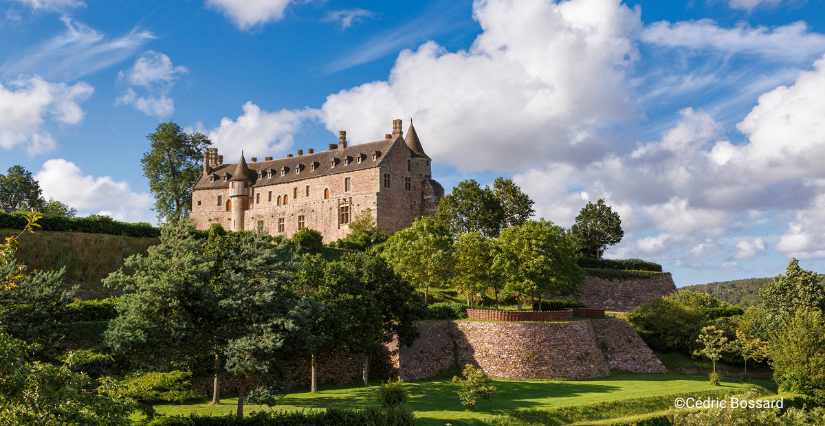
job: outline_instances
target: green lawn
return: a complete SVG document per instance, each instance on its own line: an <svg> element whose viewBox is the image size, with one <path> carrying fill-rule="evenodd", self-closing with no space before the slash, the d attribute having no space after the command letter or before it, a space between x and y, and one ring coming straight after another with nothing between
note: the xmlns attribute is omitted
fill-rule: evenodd
<svg viewBox="0 0 825 426"><path fill-rule="evenodd" d="M414 412L418 425L488 425L496 416L505 415L516 410L544 410L628 400L635 400L710 391L737 393L749 385L730 378L723 379L721 387L712 387L704 375L645 374L626 374L622 373L606 378L579 381L559 380L493 380L498 390L491 403L483 401L478 404L475 411L464 411L455 393L459 386L446 380L412 382L408 384L412 395L408 408ZM357 384L323 387L316 395L302 389L286 395L275 409L286 410L312 410L332 407L355 408L377 405L374 400L374 394L378 383L367 388ZM234 412L237 400L231 397L222 399L223 405L210 407L208 398L193 400L181 405L157 405L158 412L165 414L183 414L194 413L218 415ZM775 392L775 383L767 380L754 380L752 384ZM263 406L246 405L246 412L269 409ZM649 406L651 412L663 409L642 401L642 406ZM646 412L644 408L637 408L639 414Z"/></svg>

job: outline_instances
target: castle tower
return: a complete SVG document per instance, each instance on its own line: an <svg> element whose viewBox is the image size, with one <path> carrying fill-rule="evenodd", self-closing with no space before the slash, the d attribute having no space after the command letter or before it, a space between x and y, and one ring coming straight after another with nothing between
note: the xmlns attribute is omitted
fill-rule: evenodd
<svg viewBox="0 0 825 426"><path fill-rule="evenodd" d="M232 231L239 231L244 229L244 213L249 204L249 189L250 185L249 170L244 157L243 152L230 180L230 192L232 225L231 228Z"/></svg>

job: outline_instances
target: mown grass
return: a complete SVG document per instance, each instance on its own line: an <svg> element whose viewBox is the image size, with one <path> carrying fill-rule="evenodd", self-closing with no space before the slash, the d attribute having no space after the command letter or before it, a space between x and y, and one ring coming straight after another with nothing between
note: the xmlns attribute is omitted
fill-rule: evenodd
<svg viewBox="0 0 825 426"><path fill-rule="evenodd" d="M643 414L669 408L675 397L711 393L720 395L741 393L751 386L759 386L764 393L772 392L776 385L770 380L754 380L750 385L730 378L724 378L720 387L711 386L705 375L694 376L667 374L632 374L624 373L605 378L579 381L561 380L494 380L493 384L499 389L491 402L481 401L474 411L466 411L460 404L456 393L458 385L447 380L434 380L408 383L412 396L407 406L416 416L418 425L429 426L450 424L454 426L491 424L495 421L507 423L514 421L523 422L531 415L564 416L565 422ZM357 384L323 387L316 395L304 390L298 390L283 397L274 409L292 411L325 409L332 407L344 408L377 407L375 392L379 383L375 382L367 388ZM232 396L222 399L222 405L212 406L206 397L180 404L157 405L158 411L164 414L198 414L221 415L234 412L237 399ZM246 411L269 410L264 406L247 405Z"/></svg>
<svg viewBox="0 0 825 426"><path fill-rule="evenodd" d="M694 357L681 353L673 352L667 353L653 352L662 362L670 372L677 373L679 368L688 369L694 369L711 371L713 367L711 361L704 358ZM716 361L716 369L719 371L725 371L736 374L741 374L744 370L744 363L731 364L721 361ZM754 365L750 361L748 367L748 373L771 374L772 370L766 364Z"/></svg>
<svg viewBox="0 0 825 426"><path fill-rule="evenodd" d="M100 234L92 234L72 232L59 232L39 231L33 234L29 233L21 236L16 258L27 266L29 271L36 270L57 270L65 266L67 283L81 285L80 298L92 298L107 297L111 293L102 287L101 282L108 274L121 268L126 257L138 253L146 253L148 248L159 243L158 238L140 238ZM4 239L9 236L19 234L20 230L0 229L0 238Z"/></svg>

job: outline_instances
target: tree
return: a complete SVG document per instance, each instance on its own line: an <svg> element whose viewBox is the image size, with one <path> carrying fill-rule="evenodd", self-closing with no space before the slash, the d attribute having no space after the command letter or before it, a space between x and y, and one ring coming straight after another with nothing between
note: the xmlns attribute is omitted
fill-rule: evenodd
<svg viewBox="0 0 825 426"><path fill-rule="evenodd" d="M452 381L460 384L462 391L457 392L461 402L467 409L473 410L479 399L490 401L492 397L497 391L495 386L490 385L491 379L481 369L467 363L462 373L463 378L454 376Z"/></svg>
<svg viewBox="0 0 825 426"><path fill-rule="evenodd" d="M176 123L171 122L159 124L155 132L147 136L152 145L149 152L145 153L141 161L145 177L149 180L149 187L156 200L154 209L162 221L175 222L187 217L192 207L192 187L202 172L201 165L204 150L211 145L211 141L204 135L198 132L190 134L184 133Z"/></svg>
<svg viewBox="0 0 825 426"><path fill-rule="evenodd" d="M70 218L75 217L77 213L77 209L72 208L65 204L52 198L44 203L41 209L44 215L49 216L60 216Z"/></svg>
<svg viewBox="0 0 825 426"><path fill-rule="evenodd" d="M472 232L458 235L453 247L453 255L455 272L453 276L453 284L458 290L467 294L467 305L471 306L471 294L483 292L489 289L493 290L496 305L498 309L499 294L502 288L502 281L493 268L489 267L480 267L480 265L492 265L497 252L497 245L495 240L487 239L476 232Z"/></svg>
<svg viewBox="0 0 825 426"><path fill-rule="evenodd" d="M337 247L346 249L357 250L365 250L377 244L385 242L389 237L381 231L372 215L371 208L365 208L359 212L349 226L350 233L345 237L337 242Z"/></svg>
<svg viewBox="0 0 825 426"><path fill-rule="evenodd" d="M15 253L19 244L20 238L27 233L34 233L33 229L41 226L35 222L43 216L38 212L31 212L24 215L28 223L18 235L7 236L5 243L0 246L0 293L16 288L21 280L25 278L25 265L19 264L15 258Z"/></svg>
<svg viewBox="0 0 825 426"><path fill-rule="evenodd" d="M384 246L383 255L387 261L401 277L415 286L424 290L426 304L428 302L429 287L442 287L448 283L452 274L452 238L448 229L432 218L423 217L415 220L411 226L396 233L388 239Z"/></svg>
<svg viewBox="0 0 825 426"><path fill-rule="evenodd" d="M533 208L534 202L510 179L506 179L499 177L495 180L493 192L495 196L499 201L502 207L504 214L501 229L516 225L521 225L531 218L535 212Z"/></svg>
<svg viewBox="0 0 825 426"><path fill-rule="evenodd" d="M498 236L505 218L505 212L500 201L489 187L481 188L475 180L468 180L460 183L453 189L452 193L443 197L439 203L436 218L448 228L453 235L469 232L478 232L491 239Z"/></svg>
<svg viewBox="0 0 825 426"><path fill-rule="evenodd" d="M538 221L529 221L521 225L513 226L503 230L498 240L499 250L492 265L498 272L499 276L504 277L506 290L517 297L518 309L521 309L521 295L529 294L548 295L552 297L567 296L577 294L584 280L584 274L581 268L577 265L572 244L566 236L564 229L542 219Z"/></svg>
<svg viewBox="0 0 825 426"><path fill-rule="evenodd" d="M783 326L785 321L794 317L797 310L804 309L810 309L825 310L825 291L819 284L821 277L815 272L805 270L800 267L798 261L794 258L789 263L786 270L786 275L779 275L761 289L759 295L761 301L771 328L775 330Z"/></svg>
<svg viewBox="0 0 825 426"><path fill-rule="evenodd" d="M730 348L730 344L724 335L724 331L716 329L716 326L708 326L703 328L696 342L701 344L701 349L694 351L694 355L699 356L703 356L711 360L713 364L713 374L716 374L715 366L715 362L721 358L723 352Z"/></svg>
<svg viewBox="0 0 825 426"><path fill-rule="evenodd" d="M747 377L747 363L749 359L757 363L762 361L767 358L769 349L769 343L755 337L749 337L747 334L740 330L736 330L736 340L733 347L744 360L744 377Z"/></svg>
<svg viewBox="0 0 825 426"><path fill-rule="evenodd" d="M23 209L33 209L38 210L43 206L42 190L30 171L19 165L15 165L8 169L6 175L0 174L0 207L14 210Z"/></svg>
<svg viewBox="0 0 825 426"><path fill-rule="evenodd" d="M819 309L800 308L784 321L784 325L773 332L770 347L770 362L781 391L800 393L814 397L821 404L825 399L825 319Z"/></svg>
<svg viewBox="0 0 825 426"><path fill-rule="evenodd" d="M612 211L611 207L605 204L604 199L599 199L596 205L590 202L580 211L571 230L581 255L587 257L601 258L602 254L607 248L620 242L624 235L621 225L621 220L618 213Z"/></svg>

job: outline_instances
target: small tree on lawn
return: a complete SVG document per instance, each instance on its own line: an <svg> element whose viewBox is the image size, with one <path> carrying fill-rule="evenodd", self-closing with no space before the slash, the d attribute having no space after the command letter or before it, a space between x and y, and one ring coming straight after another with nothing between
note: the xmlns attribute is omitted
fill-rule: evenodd
<svg viewBox="0 0 825 426"><path fill-rule="evenodd" d="M744 360L744 369L743 378L747 378L747 363L749 359L754 361L756 363L760 362L767 358L769 349L769 343L755 337L750 337L740 330L736 330L736 335L737 339L733 346Z"/></svg>
<svg viewBox="0 0 825 426"><path fill-rule="evenodd" d="M482 370L471 365L467 364L462 372L463 378L453 377L453 382L458 382L462 388L462 391L457 392L461 402L468 410L473 410L479 399L490 401L492 397L497 391L495 386L490 385L491 380Z"/></svg>
<svg viewBox="0 0 825 426"><path fill-rule="evenodd" d="M718 386L718 376L716 375L715 362L722 358L722 353L728 350L730 346L723 330L719 330L714 326L707 326L702 329L697 342L702 345L702 349L696 350L693 355L706 357L711 360L713 365L712 382L716 379L714 384Z"/></svg>
<svg viewBox="0 0 825 426"><path fill-rule="evenodd" d="M401 277L415 286L424 290L425 303L428 303L428 292L431 287L442 287L449 282L452 274L453 241L449 230L432 218L423 217L415 220L410 227L395 233L385 244L382 254L387 261Z"/></svg>

